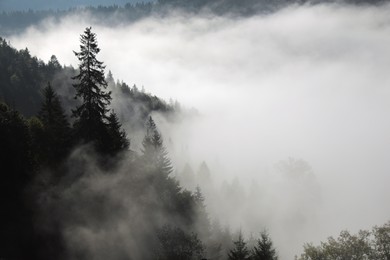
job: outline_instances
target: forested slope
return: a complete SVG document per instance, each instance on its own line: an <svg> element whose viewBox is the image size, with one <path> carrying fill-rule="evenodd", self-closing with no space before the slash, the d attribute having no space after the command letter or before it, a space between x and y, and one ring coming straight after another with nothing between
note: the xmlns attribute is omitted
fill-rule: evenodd
<svg viewBox="0 0 390 260"><path fill-rule="evenodd" d="M316 0L312 1L308 0L278 0L274 1L260 0L162 0L156 1L141 1L138 3L128 3L121 6L115 5L83 6L66 9L44 9L4 12L0 12L0 35L5 36L20 32L31 26L43 24L48 20L55 22L72 15L81 16L89 15L95 22L106 25L116 25L133 22L145 18L155 16L163 16L174 13L200 14L211 15L223 15L243 17L258 14L265 14L273 12L290 5L306 5L326 3L343 4L375 5L387 2L384 0Z"/></svg>

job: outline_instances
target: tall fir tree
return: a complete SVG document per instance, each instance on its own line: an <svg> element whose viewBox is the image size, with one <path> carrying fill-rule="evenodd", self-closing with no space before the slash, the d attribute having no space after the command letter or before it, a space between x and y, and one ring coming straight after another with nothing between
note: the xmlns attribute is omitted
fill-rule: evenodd
<svg viewBox="0 0 390 260"><path fill-rule="evenodd" d="M252 253L252 259L255 260L276 260L278 259L275 248L273 247L273 243L269 235L266 231L262 231L260 235L261 236L257 241L257 245L253 248Z"/></svg>
<svg viewBox="0 0 390 260"><path fill-rule="evenodd" d="M234 240L234 248L230 250L230 251L228 254L228 259L231 260L249 260L250 258L250 253L243 238L242 232L240 230L238 238L235 242Z"/></svg>
<svg viewBox="0 0 390 260"><path fill-rule="evenodd" d="M73 115L76 119L74 126L77 136L85 142L95 142L98 146L102 144L104 140L101 139L105 137L107 115L111 98L111 92L106 91L107 85L105 78L104 71L105 67L102 62L98 60L96 56L100 51L96 38L96 34L91 31L91 27L87 27L80 38L80 52L74 52L79 61L79 74L72 78L79 82L73 85L76 90L76 94L75 98L82 98L82 104L73 111Z"/></svg>

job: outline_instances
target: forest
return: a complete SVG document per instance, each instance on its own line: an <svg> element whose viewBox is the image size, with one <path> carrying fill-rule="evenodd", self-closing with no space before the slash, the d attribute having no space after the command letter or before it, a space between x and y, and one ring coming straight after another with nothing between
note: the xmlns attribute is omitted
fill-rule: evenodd
<svg viewBox="0 0 390 260"><path fill-rule="evenodd" d="M30 55L27 49L18 51L2 39L1 48L1 88L3 100L0 117L1 159L3 179L1 183L1 197L4 211L1 215L1 258L7 259L132 259L277 259L276 250L268 233L264 231L256 238L245 239L240 231L234 234L209 218L199 186L194 193L183 189L176 178L171 175L173 167L157 125L150 114L155 111L170 115L177 109L154 96L138 91L137 87L130 88L124 83L113 83L111 74L104 75L105 65L96 58L100 50L97 44L96 34L88 27L81 36L80 52L74 52L79 62L79 68L62 67L53 55L48 64ZM390 255L390 225L388 223L369 231L361 231L357 236L343 231L337 240L332 238L318 247L308 244L304 246L304 252L299 259L371 259L388 259ZM129 97L129 103L143 103L144 111L131 115L145 131L141 151L132 151L129 135L123 129L116 113L110 108L111 94L107 89L108 84L120 89L121 93ZM61 105L70 97L60 97L55 90L59 80L55 80L57 74L75 75L61 82L76 99L70 116ZM84 232L90 228L97 231L97 241L90 241L103 247L87 250L77 243L77 236L89 236ZM126 226L133 233L125 234L105 234L105 228L113 223ZM70 245L67 236L72 236ZM92 190L84 190L91 185Z"/></svg>
<svg viewBox="0 0 390 260"><path fill-rule="evenodd" d="M266 217L240 219L240 223L251 222L264 226L263 230L232 227L214 216L240 211L250 199L267 199L269 193L254 181L248 193L237 179L222 185L223 196L217 199L212 180L212 171L204 160L195 172L188 163L181 170L171 158L168 147L173 141L165 135L159 122L179 122L200 116L197 110L188 108L173 100L167 101L146 91L135 84L131 86L121 80L115 80L113 74L100 59L100 46L94 28L88 26L80 35L79 49L73 51L78 66L64 65L54 55L46 62L31 54L28 48L16 50L6 38L0 38L0 160L2 179L0 186L2 210L0 216L0 259L157 259L161 260L224 259L281 260L278 247L283 246L274 242L272 229L267 229ZM344 230L335 238L331 236L321 242L309 242L302 245L302 253L295 252L295 260L359 259L390 260L390 221L381 225L355 232ZM183 3L176 1L162 1L132 5L87 8L97 20L115 14L112 25L120 18L129 23L157 11L162 15L173 7L196 13L209 8L217 14L236 12L247 17L259 11L256 1L249 0L247 4L239 4L235 1L215 1L214 5L206 1L192 1ZM276 164L282 175L290 181L273 186L282 189L298 190L303 198L297 209L286 212L295 222L280 222L296 232L301 232L301 223L307 221L316 212L310 207L321 202L320 187L309 164L305 160L290 158ZM26 27L54 14L59 17L76 10L62 11L31 11L0 14L1 34L24 30ZM229 204L230 208L219 214L208 203L213 199L213 204ZM271 208L278 206L271 203L260 209L261 216L273 217ZM294 197L282 200L294 203ZM262 6L264 12L273 8ZM247 212L255 210L248 206ZM108 18L105 23L112 24Z"/></svg>
<svg viewBox="0 0 390 260"><path fill-rule="evenodd" d="M61 66L54 55L47 64L30 55L28 50L17 51L3 40L1 45L2 67L2 98L0 124L2 173L5 180L1 182L2 204L5 210L1 216L1 243L0 254L3 259L121 259L125 258L138 259L199 259L203 257L218 259L228 253L230 259L246 259L251 255L260 259L262 254L269 254L272 260L277 255L268 234L263 232L252 252L248 250L241 234L233 242L231 233L216 224L212 226L205 208L203 195L198 187L195 193L181 188L177 180L171 176L172 166L161 135L150 113L159 111L169 116L176 109L154 96L138 91L136 87L130 88L124 83L110 82L110 72L106 78L104 73L105 65L95 57L100 52L95 35L88 27L81 36L80 52L74 52L80 63L78 69ZM132 151L128 135L122 128L117 115L109 106L111 99L111 91L107 91L108 83L129 97L129 103L142 103L143 110L132 115L145 130L141 151ZM107 234L116 242L89 252L85 248L63 243L68 231L63 227L72 228L72 236L83 236L83 229L98 228L99 232L105 232L105 226L117 221L131 230L131 234ZM68 116L56 91L55 73L67 75L74 73L73 77L61 82L73 90L74 96L78 100ZM84 190L88 182L96 187L92 190ZM97 183L103 181L110 184L101 186ZM122 251L128 247L137 252Z"/></svg>
<svg viewBox="0 0 390 260"><path fill-rule="evenodd" d="M115 4L104 6L104 5L80 7L75 7L67 9L59 9L55 10L43 8L39 10L12 11L8 12L4 11L0 13L0 33L3 35L8 35L15 32L20 32L32 25L38 25L45 22L48 19L53 19L59 21L60 19L76 13L81 14L89 14L99 21L105 24L117 24L133 22L149 17L156 16L166 16L177 11L184 12L191 14L222 15L227 15L249 17L261 13L265 14L270 13L292 4L304 4L333 3L340 2L336 0L317 0L313 1L305 0L279 0L275 1L257 0L243 0L239 1L233 0L192 0L188 1L180 0L159 0L157 1L141 1L134 4L130 3L120 6ZM384 0L343 0L342 3L357 4L365 5L372 4L380 4Z"/></svg>

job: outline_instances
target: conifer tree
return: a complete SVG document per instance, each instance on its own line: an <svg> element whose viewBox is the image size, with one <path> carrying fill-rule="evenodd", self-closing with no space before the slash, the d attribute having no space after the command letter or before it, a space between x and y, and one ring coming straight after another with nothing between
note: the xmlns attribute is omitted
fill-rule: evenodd
<svg viewBox="0 0 390 260"><path fill-rule="evenodd" d="M41 152L43 156L46 160L48 164L54 164L61 160L66 154L70 146L70 128L69 123L66 116L59 99L49 82L47 86L44 90L44 100L38 115L38 119L42 122L43 128L43 140L41 140Z"/></svg>
<svg viewBox="0 0 390 260"><path fill-rule="evenodd" d="M150 116L146 124L146 134L143 141L143 152L144 162L154 168L153 169L158 171L167 177L172 172L172 168L171 162L168 157L168 154L163 144L163 140L152 117Z"/></svg>
<svg viewBox="0 0 390 260"><path fill-rule="evenodd" d="M257 240L257 245L253 248L252 255L252 259L255 260L277 260L278 258L276 252L277 251L273 248L273 244L267 232L265 231L264 231L260 233L261 237Z"/></svg>
<svg viewBox="0 0 390 260"><path fill-rule="evenodd" d="M188 260L203 259L202 257L204 253L204 248L201 241L195 233L187 233L178 227L172 227L168 225L164 225L158 232L157 236L160 243L160 247L158 248L157 255L157 260Z"/></svg>
<svg viewBox="0 0 390 260"><path fill-rule="evenodd" d="M241 230L238 237L238 241L234 241L235 248L231 249L228 255L228 259L231 260L249 260L250 258L250 253L243 238Z"/></svg>
<svg viewBox="0 0 390 260"><path fill-rule="evenodd" d="M109 139L108 137L109 142L107 144L107 152L110 154L115 154L118 152L123 151L128 149L130 144L129 140L127 139L125 131L121 130L121 125L118 118L116 114L112 111L109 116L108 119L108 131Z"/></svg>
<svg viewBox="0 0 390 260"><path fill-rule="evenodd" d="M97 44L96 34L91 31L91 27L85 29L84 34L81 35L80 40L80 52L74 52L79 61L79 74L72 78L78 81L74 86L76 90L76 94L75 98L82 98L82 104L73 111L73 115L76 119L74 126L77 134L84 142L97 142L98 145L103 142L102 138L106 129L107 112L109 111L108 105L110 104L111 96L111 92L105 91L107 87L107 83L105 79L104 71L105 67L102 62L98 60L96 56L100 51L100 50Z"/></svg>
<svg viewBox="0 0 390 260"><path fill-rule="evenodd" d="M1 178L0 185L0 204L2 210L0 216L0 254L8 259L34 259L33 232L33 227L31 211L26 202L26 190L33 178L35 170L33 158L31 152L31 140L28 125L24 118L16 111L11 109L5 104L0 102L0 174Z"/></svg>
<svg viewBox="0 0 390 260"><path fill-rule="evenodd" d="M222 247L220 241L216 241L212 235L211 230L211 225L209 217L207 212L205 203L205 199L203 195L199 186L197 186L193 195L195 204L195 216L196 214L195 223L195 230L197 230L200 239L205 242L205 251L208 258L214 259L218 259L221 255Z"/></svg>
<svg viewBox="0 0 390 260"><path fill-rule="evenodd" d="M211 230L211 226L204 201L205 201L205 199L203 195L199 186L197 186L195 191L193 195L194 196L195 206L197 218L197 230L199 230L199 234L202 240L203 239L209 239Z"/></svg>

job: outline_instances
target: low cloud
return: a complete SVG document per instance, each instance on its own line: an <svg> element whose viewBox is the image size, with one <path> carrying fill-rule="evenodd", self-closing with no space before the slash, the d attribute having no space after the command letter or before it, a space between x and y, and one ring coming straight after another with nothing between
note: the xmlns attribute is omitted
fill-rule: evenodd
<svg viewBox="0 0 390 260"><path fill-rule="evenodd" d="M300 252L303 242L323 240L330 235L336 235L342 229L357 230L386 222L390 214L388 182L390 182L388 156L390 152L390 124L388 112L390 108L390 51L390 5L372 6L346 6L335 3L311 6L291 6L272 14L255 16L248 18L209 17L177 15L164 18L148 18L132 24L110 28L100 25L87 15L69 17L58 22L47 21L39 27L31 27L22 34L10 37L11 44L19 48L28 47L32 54L47 61L54 53L63 64L78 66L72 51L78 49L78 38L86 26L92 25L102 51L99 57L113 73L115 78L122 79L130 85L145 86L146 90L160 97L178 99L184 106L197 108L201 115L173 125L160 119L160 124L172 158L179 173L188 162L195 170L202 161L206 161L217 189L223 189L222 182L231 183L236 176L245 191L247 204L230 219L223 220L235 228L257 221L238 221L249 218L248 211L254 217L258 216L261 223L243 228L257 232L265 226L270 229L282 258L291 258ZM310 167L311 179L290 180L282 174L276 164L281 161L288 161L289 157L303 159ZM262 192L251 197L250 185L253 180L257 181ZM215 216L220 211L209 197L209 209Z"/></svg>

